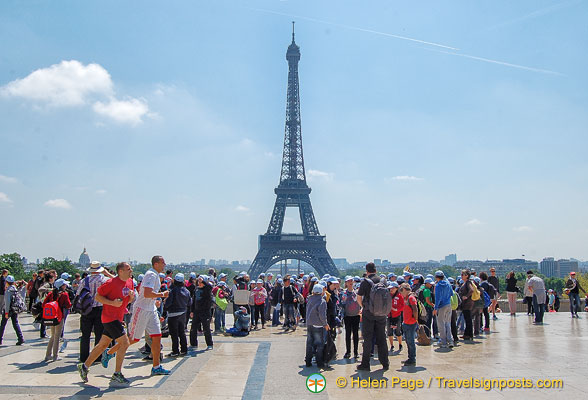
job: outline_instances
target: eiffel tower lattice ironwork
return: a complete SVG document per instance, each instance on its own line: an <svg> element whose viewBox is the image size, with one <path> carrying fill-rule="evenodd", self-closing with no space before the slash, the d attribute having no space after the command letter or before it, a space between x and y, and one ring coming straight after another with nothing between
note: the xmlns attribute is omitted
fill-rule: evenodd
<svg viewBox="0 0 588 400"><path fill-rule="evenodd" d="M321 275L328 273L332 275L337 275L338 271L329 254L326 247L326 236L320 234L313 212L309 195L311 190L306 181L302 144L298 68L298 63L300 59L300 51L294 40L294 24L293 22L292 41L285 55L289 65L288 81L285 132L282 165L279 186L275 188L276 200L270 222L266 233L259 236L259 250L249 270L250 277L255 278L261 273L266 271L273 265L283 260L292 259L300 260L309 264ZM285 213L287 207L297 207L299 210L302 229L302 234L292 234L282 233Z"/></svg>

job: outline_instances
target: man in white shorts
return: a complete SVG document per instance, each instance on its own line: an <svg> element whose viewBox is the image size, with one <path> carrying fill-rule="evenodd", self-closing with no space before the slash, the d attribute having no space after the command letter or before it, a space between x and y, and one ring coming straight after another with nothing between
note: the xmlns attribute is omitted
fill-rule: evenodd
<svg viewBox="0 0 588 400"><path fill-rule="evenodd" d="M152 340L151 350L153 361L153 366L151 371L151 375L169 375L170 371L163 368L160 364L161 340L161 329L159 316L157 312L156 301L159 298L168 298L169 291L159 292L161 286L159 274L164 271L166 264L162 256L154 256L151 261L152 267L145 274L142 281L138 298L134 304L134 309L129 336L132 343L136 343L142 338L144 333L149 335Z"/></svg>

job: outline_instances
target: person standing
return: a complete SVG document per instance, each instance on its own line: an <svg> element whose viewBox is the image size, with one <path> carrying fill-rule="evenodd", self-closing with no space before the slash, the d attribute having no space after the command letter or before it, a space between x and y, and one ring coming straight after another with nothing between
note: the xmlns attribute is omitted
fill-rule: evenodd
<svg viewBox="0 0 588 400"><path fill-rule="evenodd" d="M283 280L280 278L276 280L272 290L270 297L270 303L274 308L272 318L272 327L275 327L281 325L280 318L280 311L282 306L283 290Z"/></svg>
<svg viewBox="0 0 588 400"><path fill-rule="evenodd" d="M500 286L498 277L496 275L496 270L494 267L490 268L490 275L488 278L488 283L489 283L493 286L495 290L495 294L491 299L491 309L493 317L492 316L493 320L497 320L498 318L496 315L497 302L500 297Z"/></svg>
<svg viewBox="0 0 588 400"><path fill-rule="evenodd" d="M532 300L535 317L534 324L540 325L543 324L543 317L545 309L546 296L546 292L544 282L540 277L534 275L530 269L527 273L527 285L532 296Z"/></svg>
<svg viewBox="0 0 588 400"><path fill-rule="evenodd" d="M35 271L32 275L32 279L28 281L26 288L27 295L28 301L27 313L31 313L31 310L33 305L36 300L36 295L37 297L36 291L34 291L35 282L37 277L37 273Z"/></svg>
<svg viewBox="0 0 588 400"><path fill-rule="evenodd" d="M161 298L166 299L169 295L169 291L160 292L161 282L159 274L165 270L166 263L162 256L157 255L152 257L151 262L152 266L145 274L140 287L139 295L133 307L133 317L129 334L132 343L138 342L146 333L151 339L151 352L153 365L151 371L151 375L169 375L170 371L163 368L160 363L161 345L161 328L159 315L156 300Z"/></svg>
<svg viewBox="0 0 588 400"><path fill-rule="evenodd" d="M265 320L268 321L272 320L272 315L271 308L272 306L271 302L270 295L272 292L273 287L273 283L271 282L273 278L273 274L271 273L266 274L266 279L264 283L264 288L265 288L268 295L266 299L264 308Z"/></svg>
<svg viewBox="0 0 588 400"><path fill-rule="evenodd" d="M70 283L62 279L59 279L55 282L54 289L48 293L43 302L44 307L51 302L56 302L62 313L62 317L58 324L51 327L51 336L47 346L46 353L44 361L50 361L51 359L54 361L58 360L59 340L61 336L61 333L64 328L65 318L65 311L72 307L69 296L66 290L66 286Z"/></svg>
<svg viewBox="0 0 588 400"><path fill-rule="evenodd" d="M2 314L2 320L0 326L0 345L1 345L6 326L9 319L11 320L13 328L17 336L17 340L16 345L19 346L24 343L24 338L18 320L18 312L11 307L17 298L17 289L15 285L15 280L13 276L9 275L5 279L6 284L4 301L0 310Z"/></svg>
<svg viewBox="0 0 588 400"><path fill-rule="evenodd" d="M585 293L585 290L581 287L580 283L576 279L576 272L572 271L566 283L566 292L568 295L570 303L570 310L572 317L579 318L578 312L581 308L580 295L580 291Z"/></svg>
<svg viewBox="0 0 588 400"><path fill-rule="evenodd" d="M506 280L506 290L510 313L511 316L516 316L516 311L517 293L520 291L516 284L517 282L514 271L510 271L507 275Z"/></svg>
<svg viewBox="0 0 588 400"><path fill-rule="evenodd" d="M470 270L462 270L461 275L463 282L460 288L458 294L462 297L461 308L462 314L464 318L465 326L464 333L462 339L467 340L473 340L473 335L472 312L474 308L474 301L472 300L472 296L474 289L474 283L470 279Z"/></svg>
<svg viewBox="0 0 588 400"><path fill-rule="evenodd" d="M92 305L92 309L87 315L81 315L80 320L81 337L80 338L80 352L79 361L84 363L90 354L90 342L92 331L94 334L94 346L97 346L100 341L103 331L103 326L101 318L102 315L103 305L96 299L97 289L109 279L106 274L110 275L98 261L92 261L89 268L87 270L90 274L79 283L77 293L79 296L84 287L88 288L93 299Z"/></svg>
<svg viewBox="0 0 588 400"><path fill-rule="evenodd" d="M122 366L127 349L130 345L129 338L126 333L122 322L129 302L133 302L135 295L131 266L127 263L123 262L116 265L117 276L108 280L97 288L96 299L103 307L101 319L104 329L99 343L94 347L86 360L77 364L77 369L83 382L87 384L89 367L102 355L102 366L107 368L109 359L116 357L115 371L111 378L112 383L127 385L131 382L122 375ZM113 340L117 343L109 349L107 348Z"/></svg>
<svg viewBox="0 0 588 400"><path fill-rule="evenodd" d="M365 268L367 276L361 283L357 293L358 301L362 309L362 327L363 345L362 360L356 369L370 372L371 349L374 336L378 349L378 359L384 370L389 370L389 362L386 335L386 331L387 315L381 317L373 315L368 308L372 287L380 282L380 278L378 277L376 267L374 263L367 263Z"/></svg>
<svg viewBox="0 0 588 400"><path fill-rule="evenodd" d="M453 290L450 284L445 278L443 271L439 270L435 272L436 285L435 286L435 301L433 313L437 318L437 324L440 337L440 348L449 347L453 347L451 327L451 298L453 294Z"/></svg>
<svg viewBox="0 0 588 400"><path fill-rule="evenodd" d="M530 277L529 275L529 271L527 271L527 278L524 287L524 301L527 305L527 314L528 316L533 315L535 311L533 301L533 295L532 291L529 286L529 281ZM532 272L531 275L532 277Z"/></svg>
<svg viewBox="0 0 588 400"><path fill-rule="evenodd" d="M296 307L298 303L298 292L291 283L290 275L286 275L283 279L282 298L282 304L284 311L284 327L286 332L290 330L290 329L294 332L296 329Z"/></svg>
<svg viewBox="0 0 588 400"><path fill-rule="evenodd" d="M323 295L323 285L317 284L313 286L312 293L308 298L306 319L307 331L305 362L306 367L311 367L313 355L315 356L317 367L324 368L323 352L325 344L325 337L330 327L327 322L327 305Z"/></svg>
<svg viewBox="0 0 588 400"><path fill-rule="evenodd" d="M6 279L9 273L8 269L3 269L0 275L0 310L4 308L4 301L6 285Z"/></svg>
<svg viewBox="0 0 588 400"><path fill-rule="evenodd" d="M404 366L416 366L416 347L415 340L418 326L417 319L418 315L417 304L417 299L411 291L410 285L407 283L402 283L400 286L400 294L404 297L403 320L403 325L402 325L408 352L408 356L407 360L403 361Z"/></svg>
<svg viewBox="0 0 588 400"><path fill-rule="evenodd" d="M164 311L167 312L169 331L172 343L172 352L168 355L172 357L182 356L187 354L187 341L185 332L186 328L185 324L186 320L185 314L190 309L191 303L191 299L189 291L185 288L184 274L180 273L175 275L170 293L164 304Z"/></svg>
<svg viewBox="0 0 588 400"><path fill-rule="evenodd" d="M192 304L192 323L190 331L190 346L197 348L198 346L198 329L201 325L205 337L205 341L207 346L207 350L213 350L213 342L210 325L211 315L212 293L212 289L208 282L208 277L200 275L198 278L193 301Z"/></svg>
<svg viewBox="0 0 588 400"><path fill-rule="evenodd" d="M404 298L399 291L399 284L395 281L389 281L388 285L392 298L392 305L390 313L388 317L388 334L390 345L390 354L394 353L394 336L397 340L399 345L399 351L402 351L402 314L404 306Z"/></svg>
<svg viewBox="0 0 588 400"><path fill-rule="evenodd" d="M256 287L252 290L252 294L254 301L254 310L255 308L254 317L254 329L257 330L258 328L258 322L261 318L261 325L262 329L265 329L265 305L267 297L267 292L264 286L264 282L261 278L256 281Z"/></svg>
<svg viewBox="0 0 588 400"><path fill-rule="evenodd" d="M345 279L345 289L341 295L341 302L343 309L345 332L346 351L344 355L346 359L351 357L351 340L353 335L353 342L354 358L357 359L359 358L358 350L359 338L360 310L360 306L357 300L357 294L353 287L354 283L353 277L347 276Z"/></svg>

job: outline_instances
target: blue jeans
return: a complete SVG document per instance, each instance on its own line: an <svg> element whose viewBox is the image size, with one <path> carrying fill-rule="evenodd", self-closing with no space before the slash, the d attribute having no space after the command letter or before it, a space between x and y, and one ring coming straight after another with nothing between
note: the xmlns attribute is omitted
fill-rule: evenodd
<svg viewBox="0 0 588 400"><path fill-rule="evenodd" d="M403 334L404 332L408 353L408 360L412 362L416 362L416 346L415 341L417 330L418 324L409 324L403 323Z"/></svg>
<svg viewBox="0 0 588 400"><path fill-rule="evenodd" d="M296 323L295 304L283 304L284 310L284 326L289 327L296 327Z"/></svg>
<svg viewBox="0 0 588 400"><path fill-rule="evenodd" d="M571 293L567 296L569 296L570 304L570 312L573 314L577 314L578 310L581 310L579 293Z"/></svg>
<svg viewBox="0 0 588 400"><path fill-rule="evenodd" d="M217 306L215 310L214 319L215 331L217 332L221 330L221 327L225 329L225 310L221 310L220 307Z"/></svg>
<svg viewBox="0 0 588 400"><path fill-rule="evenodd" d="M317 366L323 366L323 354L325 343L325 335L326 331L323 327L317 328L313 326L307 326L306 354L305 361L307 364L311 364L313 355L315 355Z"/></svg>
<svg viewBox="0 0 588 400"><path fill-rule="evenodd" d="M280 325L280 311L276 308L274 308L272 318L272 325L275 326Z"/></svg>
<svg viewBox="0 0 588 400"><path fill-rule="evenodd" d="M543 303L539 304L537 300L537 296L533 293L533 306L535 313L535 322L538 323L542 323L543 321L543 317L545 309L545 305L543 301Z"/></svg>

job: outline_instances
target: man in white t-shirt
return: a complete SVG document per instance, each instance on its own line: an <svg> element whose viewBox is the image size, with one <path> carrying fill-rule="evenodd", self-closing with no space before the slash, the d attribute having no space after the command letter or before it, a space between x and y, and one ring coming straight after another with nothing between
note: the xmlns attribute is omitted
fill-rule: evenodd
<svg viewBox="0 0 588 400"><path fill-rule="evenodd" d="M152 268L146 272L141 283L139 295L134 304L134 308L129 335L132 343L138 342L143 336L144 332L150 336L152 340L151 348L153 360L153 366L151 371L151 375L169 375L170 371L163 368L160 364L161 340L161 329L159 316L157 312L156 301L159 298L167 298L169 294L167 290L163 292L159 292L161 286L159 274L164 271L166 264L162 256L155 256L151 258Z"/></svg>

